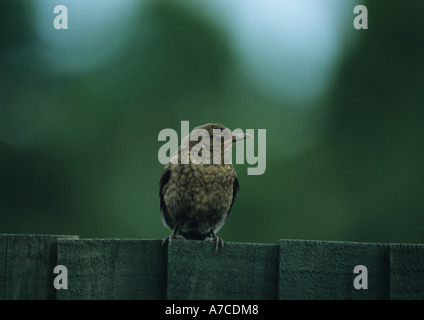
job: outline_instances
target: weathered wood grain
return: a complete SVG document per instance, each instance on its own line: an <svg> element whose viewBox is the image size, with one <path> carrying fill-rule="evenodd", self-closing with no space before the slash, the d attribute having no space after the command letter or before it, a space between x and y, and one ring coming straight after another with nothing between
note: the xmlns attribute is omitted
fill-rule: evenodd
<svg viewBox="0 0 424 320"><path fill-rule="evenodd" d="M188 240L174 240L168 248L168 275L167 298L172 299L275 299L277 295L277 259L278 247L274 245L228 242L214 254L214 243L206 243L202 241Z"/></svg>
<svg viewBox="0 0 424 320"><path fill-rule="evenodd" d="M280 240L278 245L228 242L215 253L213 243L191 240L174 240L171 246L161 246L161 240L151 239L80 239L76 236L46 235L24 235L2 234L0 238L0 299L181 299L248 300L277 299L424 299L424 244L387 244L298 240ZM53 282L55 276L53 270L56 265L65 265L68 271L68 289L54 289ZM368 289L354 289L353 281L359 275L352 272L357 264L366 266L368 274Z"/></svg>
<svg viewBox="0 0 424 320"><path fill-rule="evenodd" d="M390 244L390 298L396 300L406 299L409 300L417 299L421 300L424 299L424 245L418 244Z"/></svg>
<svg viewBox="0 0 424 320"><path fill-rule="evenodd" d="M6 267L7 259L6 261L7 253L7 239L6 235L0 235L0 300L4 300L5 298L6 277Z"/></svg>
<svg viewBox="0 0 424 320"><path fill-rule="evenodd" d="M85 239L73 241L64 240L58 242L58 264L64 265L68 270L68 290L60 289L57 293L57 299L115 299L164 299L166 295L166 247L161 247L161 240L115 239Z"/></svg>
<svg viewBox="0 0 424 320"><path fill-rule="evenodd" d="M54 275L53 270L56 264L56 252L57 240L61 238L78 238L74 236L50 235L22 235L6 234L0 236L0 298L5 300L18 299L33 299L37 300L46 299L55 299L56 293L53 284Z"/></svg>
<svg viewBox="0 0 424 320"><path fill-rule="evenodd" d="M389 299L389 249L387 245L367 243L320 241L288 240L280 240L279 263L279 299ZM355 289L353 285L354 278L359 275L353 273L354 267L358 265L365 265L368 271L368 289Z"/></svg>

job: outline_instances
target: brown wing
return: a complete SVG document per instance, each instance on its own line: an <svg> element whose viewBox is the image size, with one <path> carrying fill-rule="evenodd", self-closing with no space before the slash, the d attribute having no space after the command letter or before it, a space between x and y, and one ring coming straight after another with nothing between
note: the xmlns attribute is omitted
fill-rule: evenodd
<svg viewBox="0 0 424 320"><path fill-rule="evenodd" d="M168 183L171 173L171 172L167 165L162 173L160 178L159 185L160 210L161 214L161 218L164 225L172 230L174 227L166 205L164 199L164 193L163 195L165 185Z"/></svg>
<svg viewBox="0 0 424 320"><path fill-rule="evenodd" d="M238 180L236 175L234 180L233 187L233 196L231 205L228 211L227 216L227 218L231 210L234 203L235 199L238 194L240 189Z"/></svg>

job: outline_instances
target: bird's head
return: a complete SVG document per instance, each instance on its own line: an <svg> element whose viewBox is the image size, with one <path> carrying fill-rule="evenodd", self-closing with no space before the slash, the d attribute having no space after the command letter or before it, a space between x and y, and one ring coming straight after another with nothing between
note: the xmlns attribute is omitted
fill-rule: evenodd
<svg viewBox="0 0 424 320"><path fill-rule="evenodd" d="M231 154L231 149L232 145L239 141L242 141L252 136L242 133L233 133L231 130L220 124L214 123L209 123L204 125L194 128L190 134L190 139L189 146L190 151L194 146L200 147L206 145L209 141L209 148L211 156L211 160L209 161L216 163L216 162L212 157L220 157L221 159L220 163L223 163L225 157L229 157ZM224 163L229 163L225 161Z"/></svg>

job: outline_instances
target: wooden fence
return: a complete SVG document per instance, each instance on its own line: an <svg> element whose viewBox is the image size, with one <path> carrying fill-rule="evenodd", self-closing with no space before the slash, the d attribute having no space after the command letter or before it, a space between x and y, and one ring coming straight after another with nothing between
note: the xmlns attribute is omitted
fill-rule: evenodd
<svg viewBox="0 0 424 320"><path fill-rule="evenodd" d="M81 239L77 236L45 235L5 235L0 235L0 299L173 299L247 299L424 299L424 244L388 244L295 240L281 240L276 244L264 244L228 242L215 255L213 242L174 240L171 246L162 247L160 239ZM61 271L54 270L59 264Z"/></svg>

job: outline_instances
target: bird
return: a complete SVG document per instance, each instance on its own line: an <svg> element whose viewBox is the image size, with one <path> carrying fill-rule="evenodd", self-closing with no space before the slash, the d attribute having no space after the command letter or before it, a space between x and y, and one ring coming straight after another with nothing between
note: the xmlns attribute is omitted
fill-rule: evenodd
<svg viewBox="0 0 424 320"><path fill-rule="evenodd" d="M181 145L165 167L160 177L159 186L160 210L162 223L173 232L163 240L163 245L175 239L191 239L215 242L215 254L218 250L219 246L223 247L223 240L215 235L222 228L230 213L240 189L239 183L235 169L230 160L231 154L231 147L237 142L251 137L247 134L235 134L223 125L216 123L207 123L193 129L189 135L182 140ZM201 157L202 161L197 161L193 155ZM223 134L214 134L219 131Z"/></svg>

